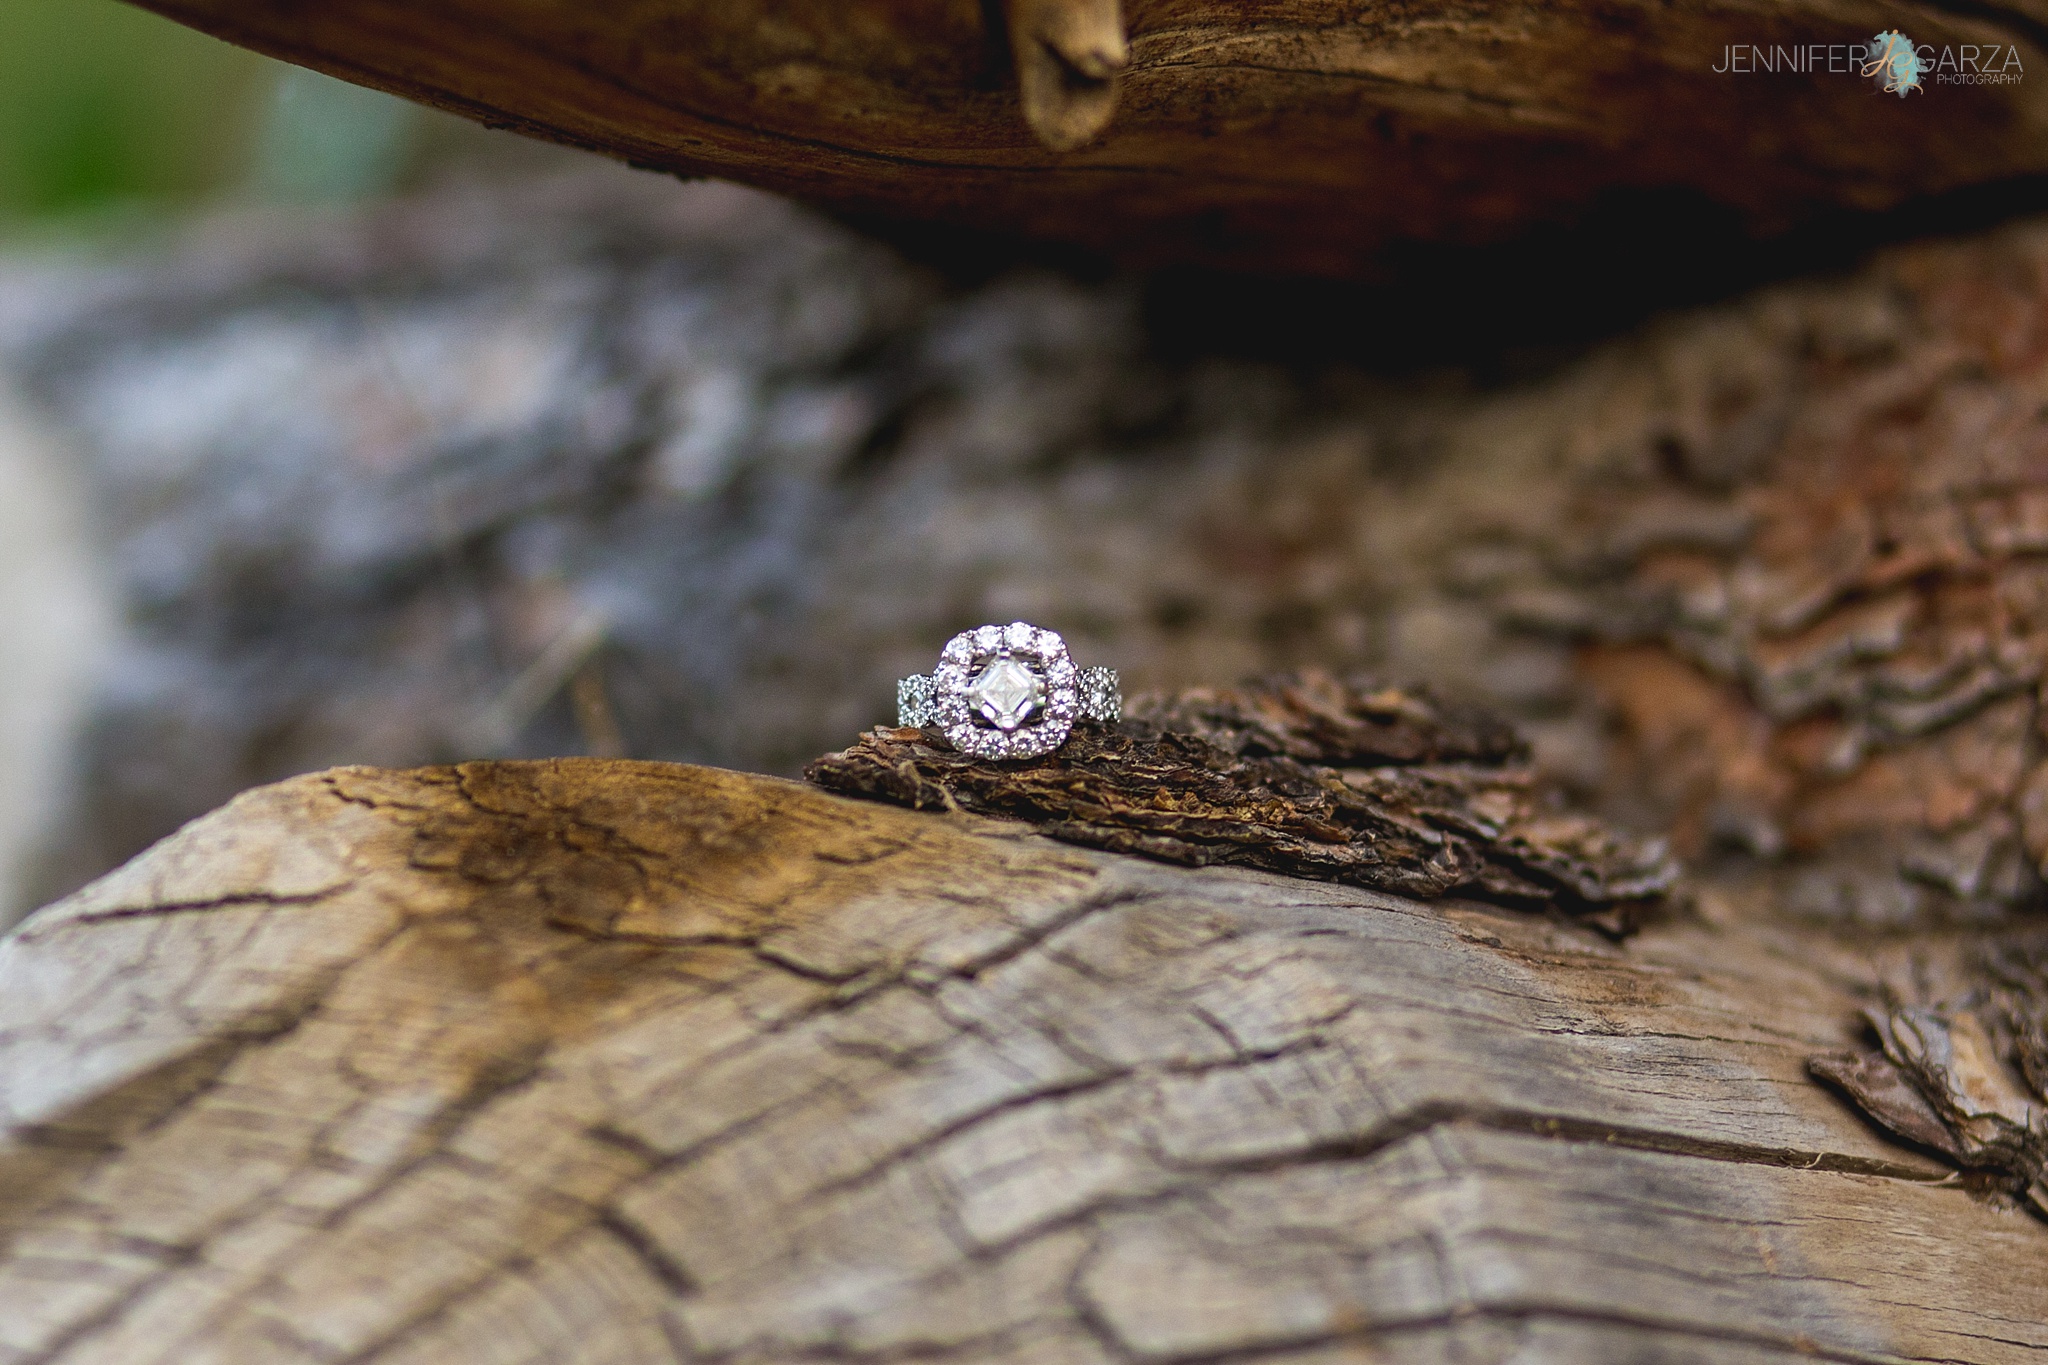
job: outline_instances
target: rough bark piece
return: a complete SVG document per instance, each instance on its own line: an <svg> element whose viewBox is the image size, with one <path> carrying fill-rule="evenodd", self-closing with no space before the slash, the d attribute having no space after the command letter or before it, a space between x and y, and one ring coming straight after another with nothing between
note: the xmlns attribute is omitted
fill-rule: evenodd
<svg viewBox="0 0 2048 1365"><path fill-rule="evenodd" d="M249 793L0 941L0 1357L7 1365L180 1362L644 1365L661 1360L1284 1361L2033 1361L2048 1351L2048 1228L1872 1134L1803 1074L1805 1056L1847 1042L1860 949L1822 935L1667 919L1622 948L1562 922L1226 869L1186 869L1059 845L1004 822L894 810L772 779L654 764L566 760L408 772L344 769Z"/></svg>
<svg viewBox="0 0 2048 1365"><path fill-rule="evenodd" d="M1497 767L1528 759L1528 744L1506 719L1471 705L1448 704L1424 687L1392 687L1361 676L1342 680L1322 669L1309 669L1236 688L1205 688L1135 697L1124 708L1127 717L1150 731L1190 735L1237 758L1285 757L1316 764L1366 768L1389 765L1464 763Z"/></svg>
<svg viewBox="0 0 2048 1365"><path fill-rule="evenodd" d="M1055 753L1027 762L990 761L957 751L934 731L873 730L849 750L814 760L805 776L831 791L890 800L919 809L961 809L1028 819L1062 840L1198 866L1228 864L1326 878L1422 898L1455 894L1601 914L1617 933L1633 926L1636 905L1670 891L1678 872L1660 840L1632 838L1560 809L1525 765L1526 746L1507 723L1480 711L1446 707L1422 689L1404 690L1311 670L1232 688L1135 699L1114 728L1085 723Z"/></svg>
<svg viewBox="0 0 2048 1365"><path fill-rule="evenodd" d="M1847 1052L1816 1057L1808 1064L1813 1074L1838 1088L1867 1114L1903 1141L1934 1150L1960 1163L1963 1153L1940 1115L1897 1065L1881 1054Z"/></svg>
<svg viewBox="0 0 2048 1365"><path fill-rule="evenodd" d="M2033 929L1988 936L1909 960L1910 969L1885 974L1882 1005L1866 1011L1873 1048L1813 1059L1812 1070L1839 1088L1867 1114L1905 1140L1939 1152L1964 1170L1990 1174L2048 1215L2048 938Z"/></svg>
<svg viewBox="0 0 2048 1365"><path fill-rule="evenodd" d="M1193 260L1324 275L1389 270L1399 243L1491 241L1637 196L1658 208L1638 216L1637 231L1696 234L1703 216L1727 220L1732 232L1771 232L1831 211L1884 209L1908 198L2048 172L2048 53L2037 8L1785 0L1763 7L1727 0L1675 9L1643 0L1555 5L1497 0L1447 10L1373 6L1353 0L1135 0L1125 7L1130 53L1108 133L1078 151L1051 150L1034 137L1025 115L1060 149L1086 139L1114 92L1089 66L1115 68L1108 5L1095 0L1013 0L1008 16L1024 78L1022 104L1004 51L1002 6L970 0L694 0L588 6L472 0L151 0L150 8L243 45L472 116L665 170L724 175L850 209L1049 237L1136 261ZM1892 28L1934 51L1967 48L2018 81L1954 84L1956 55L1910 100L1885 97L1857 73L1850 49ZM1729 70L1731 45L1800 70Z"/></svg>

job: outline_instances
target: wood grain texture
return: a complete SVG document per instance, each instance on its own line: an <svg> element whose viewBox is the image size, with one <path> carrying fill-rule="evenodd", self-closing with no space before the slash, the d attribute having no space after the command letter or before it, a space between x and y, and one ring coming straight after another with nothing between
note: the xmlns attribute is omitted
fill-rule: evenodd
<svg viewBox="0 0 2048 1365"><path fill-rule="evenodd" d="M1684 232L1704 210L1750 232L1772 232L1831 211L1884 209L1909 198L2048 172L2048 16L2037 3L1949 5L1878 0L1712 0L1676 7L1639 0L1488 0L1434 7L1338 0L1135 0L1124 9L1130 49L1109 131L1076 151L1051 151L1028 128L996 6L969 0L672 0L605 5L475 0L147 0L149 8L244 45L465 114L661 169L733 177L865 214L904 216L1071 242L1125 260L1203 262L1330 275L1385 272L1401 242L1489 243L1536 225L1574 222L1619 194L1670 197L1660 222ZM2037 73L2010 85L1934 85L1911 100L1883 97L1855 71L1849 48L1895 27L1932 50L1967 47ZM1729 45L1803 50L1818 43L1835 72L1717 73ZM1041 88L1035 119L1062 147L1080 140L1108 111L1084 99L1077 122L1047 111ZM1102 6L1019 1L1018 24ZM1036 90L1063 78L1027 51L1024 71Z"/></svg>
<svg viewBox="0 0 2048 1365"><path fill-rule="evenodd" d="M778 780L666 765L572 760L403 772L345 768L249 793L0 941L0 1362L236 1362L1033 1361L2029 1361L2048 1355L2048 1228L1877 1137L1804 1075L1804 1057L1847 1038L1860 950L1821 936L1670 918L1623 948L1560 922L1245 872L1175 868L1046 842L1015 825L851 802Z"/></svg>

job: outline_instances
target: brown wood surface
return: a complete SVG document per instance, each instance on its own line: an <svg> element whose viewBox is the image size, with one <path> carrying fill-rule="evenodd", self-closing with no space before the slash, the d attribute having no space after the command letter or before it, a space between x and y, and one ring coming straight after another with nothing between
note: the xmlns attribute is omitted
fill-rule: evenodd
<svg viewBox="0 0 2048 1365"><path fill-rule="evenodd" d="M1877 0L1703 0L1677 7L1646 0L1485 0L1452 6L1370 5L1353 0L1133 0L1123 10L1130 46L1117 93L1117 45L1102 34L1116 7L1091 0L1020 3L1011 31L1072 34L1067 59L1027 41L1022 73L1040 135L1058 147L1081 142L1107 118L1107 133L1071 151L1054 151L1030 131L995 0L684 0L587 6L556 0L324 0L146 0L148 8L255 49L472 116L666 170L728 176L856 211L1041 236L1140 261L1184 260L1337 275L1389 270L1388 248L1404 242L1489 242L1540 224L1571 223L1631 192L1672 196L1646 223L1643 249L1656 250L1657 223L1689 233L1704 211L1748 232L1772 232L1834 210L1861 210L2048 171L2048 11L2037 0L1964 6ZM1904 99L1884 95L1850 68L1847 48L1891 28L1932 49L1972 47L2031 72L2012 85L1938 84ZM1839 45L1837 72L1717 73L1729 45L1794 48Z"/></svg>
<svg viewBox="0 0 2048 1365"><path fill-rule="evenodd" d="M1675 911L1622 947L1560 920L1233 870L1180 868L1051 843L1014 824L858 803L779 780L669 765L571 760L416 771L341 769L249 793L0 940L0 1362L302 1362L1007 1361L2029 1361L2048 1355L2048 1226L1877 1135L1806 1075L1805 1058L1848 1041L1875 950L1822 934Z"/></svg>

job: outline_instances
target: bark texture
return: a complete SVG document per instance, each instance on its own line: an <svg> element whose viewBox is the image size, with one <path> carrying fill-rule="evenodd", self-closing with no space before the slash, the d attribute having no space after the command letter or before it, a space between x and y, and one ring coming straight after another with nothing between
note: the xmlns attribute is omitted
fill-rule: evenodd
<svg viewBox="0 0 2048 1365"><path fill-rule="evenodd" d="M0 1347L7 1365L179 1362L645 1365L650 1361L1100 1361L2023 1362L2048 1354L2048 1231L1999 1195L1880 1139L1806 1077L1806 1055L1848 1042L1855 980L1886 969L1881 943L1670 915L1624 946L1545 918L1227 869L1184 869L1046 842L1016 824L848 801L774 779L644 763L567 760L418 771L337 770L249 793L0 942Z"/></svg>
<svg viewBox="0 0 2048 1365"><path fill-rule="evenodd" d="M1194 260L1280 272L1342 274L1385 269L1401 243L1496 240L1538 224L1565 224L1634 194L1664 201L1642 229L1690 234L1702 216L1725 218L1736 231L1774 231L1831 211L1882 209L1916 196L2048 172L2048 22L2037 5L1715 0L1679 8L1637 0L1550 5L1504 0L1431 8L1331 0L1134 0L1123 9L1129 44L1115 115L1103 136L1078 150L1052 150L1032 135L1025 112L1058 148L1073 148L1103 123L1119 46L1102 0L789 0L773 5L716 0L588 6L416 0L150 0L150 8L247 46L465 114L665 170L726 176L849 209L1050 237L1131 261ZM1950 60L1911 98L1882 97L1849 51L1891 28ZM1963 46L2008 78L2010 83L1954 83ZM1761 47L1776 74L1729 69L1728 46Z"/></svg>
<svg viewBox="0 0 2048 1365"><path fill-rule="evenodd" d="M920 809L962 809L1030 820L1061 840L1197 866L1228 864L1335 880L1418 897L1454 894L1578 913L1618 936L1634 926L1637 908L1672 889L1678 873L1661 840L1630 840L1595 821L1566 811L1526 766L1527 747L1507 724L1482 712L1448 708L1428 694L1309 671L1230 689L1136 699L1113 728L1084 723L1057 752L1025 763L984 760L954 749L940 732L903 728L870 732L853 749L814 760L805 776L831 790L889 800Z"/></svg>
<svg viewBox="0 0 2048 1365"><path fill-rule="evenodd" d="M1896 926L2000 922L2040 904L2048 795L2036 689L2048 655L2048 236L2038 224L1887 253L1837 281L1789 286L1664 322L1519 382L1252 359L1186 343L1200 310L1168 288L1127 276L1091 283L1023 268L963 283L763 196L621 175L435 196L356 218L217 220L161 253L0 269L0 359L74 435L99 489L134 628L100 689L85 790L52 879L66 891L248 785L341 762L411 763L586 751L794 772L889 716L894 685L963 625L1023 618L1051 625L1138 690L1212 686L1303 664L1366 672L1502 709L1531 737L1536 768L1627 829L1664 834L1718 889L1775 915Z"/></svg>
<svg viewBox="0 0 2048 1365"><path fill-rule="evenodd" d="M1868 1035L1863 1048L1814 1058L1810 1068L1900 1139L1940 1154L1960 1167L1999 1178L2041 1212L2048 1215L2048 1124L2041 1115L2048 1096L2048 937L2034 929L1970 942L1962 951L1917 958L1885 980L1865 1014Z"/></svg>

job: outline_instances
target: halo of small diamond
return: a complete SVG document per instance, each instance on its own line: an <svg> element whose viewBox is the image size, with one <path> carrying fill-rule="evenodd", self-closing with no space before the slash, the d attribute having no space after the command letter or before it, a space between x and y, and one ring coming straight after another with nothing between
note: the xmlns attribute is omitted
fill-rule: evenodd
<svg viewBox="0 0 2048 1365"><path fill-rule="evenodd" d="M1059 634L1016 621L1007 627L990 625L955 635L942 652L940 664L932 675L934 720L955 748L975 756L996 759L1032 758L1051 752L1064 743L1080 710L1078 673ZM1013 658L1044 678L1046 695L1040 720L1006 732L980 722L967 696L973 679L990 663L999 658Z"/></svg>

